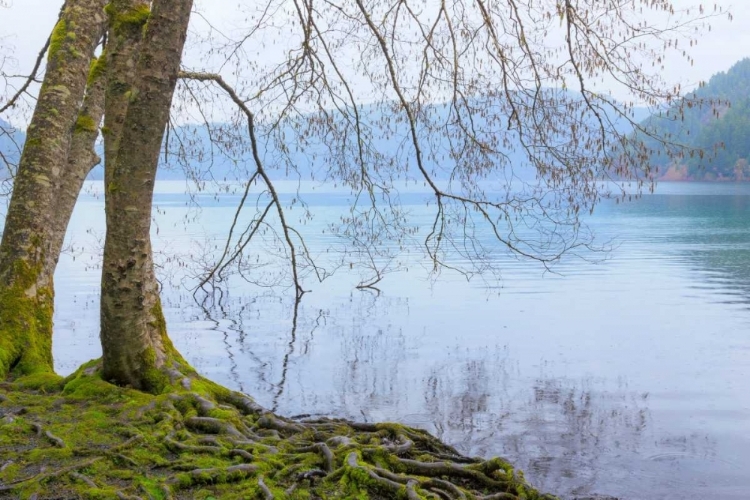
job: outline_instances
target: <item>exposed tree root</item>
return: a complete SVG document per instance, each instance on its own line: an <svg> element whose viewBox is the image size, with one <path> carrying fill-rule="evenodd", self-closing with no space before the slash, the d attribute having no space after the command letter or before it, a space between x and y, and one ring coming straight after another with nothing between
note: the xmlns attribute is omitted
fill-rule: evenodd
<svg viewBox="0 0 750 500"><path fill-rule="evenodd" d="M64 448L65 444L62 439L43 429L41 425L37 423L31 423L32 426L35 430L39 436L44 435L45 438L54 445L60 448Z"/></svg>
<svg viewBox="0 0 750 500"><path fill-rule="evenodd" d="M76 472L71 472L69 475L73 478L88 485L91 488L97 488L97 486L95 482L86 476L82 474L80 474Z"/></svg>
<svg viewBox="0 0 750 500"><path fill-rule="evenodd" d="M299 448L294 451L297 453L305 453L316 452L320 453L323 457L325 461L325 470L328 472L333 472L334 468L335 457L331 450L326 444L321 442L307 447Z"/></svg>
<svg viewBox="0 0 750 500"><path fill-rule="evenodd" d="M40 473L32 477L10 482L6 484L0 484L0 492L15 490L19 490L30 483L41 483L50 479L58 477L77 470L83 469L91 465L99 459L94 459L88 461L64 467L48 472Z"/></svg>
<svg viewBox="0 0 750 500"><path fill-rule="evenodd" d="M266 500L274 500L274 495L272 492L265 483L262 476L258 476L258 485L262 492Z"/></svg>
<svg viewBox="0 0 750 500"><path fill-rule="evenodd" d="M203 484L226 483L239 481L245 479L253 474L257 471L258 467L250 464L234 465L234 466L192 470L185 474L180 475L171 479L170 482L179 488L186 488L198 484Z"/></svg>
<svg viewBox="0 0 750 500"><path fill-rule="evenodd" d="M117 490L116 494L117 498L121 500L143 500L141 497L133 495L127 495Z"/></svg>
<svg viewBox="0 0 750 500"><path fill-rule="evenodd" d="M0 490L25 499L54 492L56 498L177 499L255 499L389 498L454 500L489 499L552 499L528 486L521 475L502 459L482 460L465 457L422 430L391 424L361 424L338 419L291 420L266 411L246 396L227 390L177 366L167 372L173 383L163 395L153 396L108 385L89 365L66 380L58 393L43 394L20 384L0 385L0 415L14 415L14 419L0 423L0 448L11 452L0 468Z"/></svg>

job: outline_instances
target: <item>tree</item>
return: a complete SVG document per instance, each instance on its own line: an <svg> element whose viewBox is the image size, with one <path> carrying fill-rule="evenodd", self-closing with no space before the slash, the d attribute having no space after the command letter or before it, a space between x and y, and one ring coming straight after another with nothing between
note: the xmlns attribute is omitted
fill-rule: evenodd
<svg viewBox="0 0 750 500"><path fill-rule="evenodd" d="M124 105L123 122L114 146L106 158L107 185L106 190L107 232L104 249L101 309L101 336L103 355L103 375L108 380L146 390L160 391L165 384L154 374L161 368L170 367L174 358L181 359L172 346L167 335L154 272L150 238L151 204L159 154L176 83L193 0L183 0L169 3L155 2L150 13L147 5L131 2L118 2L126 8L120 9L117 3L111 4L112 40L130 38L123 31L138 33L147 18L140 54L136 52L136 64L123 67L124 73L111 69L107 107L117 112L120 105ZM129 18L139 11L144 13L137 23L132 23ZM121 81L130 83L116 87Z"/></svg>
<svg viewBox="0 0 750 500"><path fill-rule="evenodd" d="M68 222L84 178L97 161L93 152L93 143L98 134L97 125L101 117L101 89L95 74L87 88L87 77L95 48L103 32L105 18L103 12L104 0L88 0L69 4L64 10L50 38L45 77L27 134L15 181L0 248L0 376L5 377L12 369L21 374L53 371L51 351L53 299L53 277Z"/></svg>
<svg viewBox="0 0 750 500"><path fill-rule="evenodd" d="M680 93L643 68L648 63L662 61L662 51L641 44L643 36L670 42L700 19L686 18L662 27L641 22L632 2L568 1L447 2L418 8L407 1L335 3L269 2L247 35L218 49L226 64L251 65L254 77L229 83L222 72L179 71L193 0L112 0L106 4L108 31L104 53L94 61L94 51L103 36L105 0L67 0L50 40L46 72L18 170L0 252L0 376L51 372L52 276L74 200L87 171L97 160L91 149L103 111L107 234L103 259L101 317L102 360L82 368L68 385L90 378L157 394L172 392L140 413L161 412L182 422L161 440L171 452L203 452L259 461L244 449L187 444L174 437L181 426L230 436L232 446L253 445L257 454L271 453L255 431L272 429L296 453L316 453L325 464L301 479L322 476L333 482L344 476L353 488L419 497L418 488L438 490L442 497L482 496L492 490L524 496L529 488L499 459L459 467L462 457L423 433L405 428L335 422L294 423L266 413L249 398L201 379L172 346L161 309L150 240L151 205L156 171L178 77L186 81L182 89L206 117L204 97L227 98L237 112L236 148L249 154L245 196L255 181L265 184L264 200L250 226L229 235L225 249L203 284L215 284L242 255L262 227L276 227L278 240L287 247L296 299L304 294L302 270L324 275L290 221L269 172L275 169L298 169L303 154L320 164L321 178L346 184L359 198L337 231L353 241L354 251L372 256L383 237L405 243L416 233L397 203L397 181L420 179L434 198L435 218L422 244L436 271L447 266L444 255L453 251L467 258L466 275L491 271L483 258L500 248L547 265L587 240L577 217L609 192L601 179L630 179L648 187L652 172L641 169L649 148L631 139L635 102L658 106L676 101ZM296 35L279 62L264 67L247 58L246 48L266 26L287 26ZM258 463L195 471L186 481L243 479L261 469ZM604 76L630 93L633 101L623 101L589 88L589 83ZM658 12L675 12L667 0L644 0L635 3ZM350 71L343 66L353 46L360 62ZM255 485L266 498L275 497L260 475ZM500 195L485 188L488 179L502 182ZM484 224L495 239L484 241L477 231ZM293 489L301 480L275 471ZM349 436L356 431L375 433L360 442ZM533 178L520 178L519 165L529 168ZM375 105L362 104L369 93L376 95ZM545 47L557 36L559 49ZM364 95L356 86L368 81ZM406 477L383 467L402 469Z"/></svg>

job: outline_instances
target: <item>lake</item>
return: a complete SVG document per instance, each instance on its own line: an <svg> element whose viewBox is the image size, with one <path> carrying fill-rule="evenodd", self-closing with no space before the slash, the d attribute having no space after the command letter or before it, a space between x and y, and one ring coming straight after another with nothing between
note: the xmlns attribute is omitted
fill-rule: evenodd
<svg viewBox="0 0 750 500"><path fill-rule="evenodd" d="M329 415L363 421L390 420L425 428L467 455L502 455L524 470L531 484L564 497L597 493L628 499L750 498L750 184L661 183L654 194L628 204L603 203L586 222L599 237L616 241L613 251L590 260L566 258L550 273L532 262L501 257L502 281L494 287L447 272L433 282L418 261L386 276L379 286L381 294L353 289L359 277L345 268L323 284L311 283L295 316L292 292L234 280L223 302L202 309L191 299L189 270L168 255L199 256L201 246L226 230L233 216L237 196L205 197L203 210L187 206L182 184L157 182L154 242L165 281L186 287L165 285L164 308L174 344L203 375L253 396L261 404L284 415ZM92 182L79 202L67 237L71 250L62 257L57 274L54 352L58 371L65 375L87 360L99 356L98 323L99 248L105 230L101 187ZM339 210L345 195L324 192L310 197L311 209L320 216L305 226L313 252L323 251L331 241L320 235L325 219ZM418 216L426 209L416 200L412 208Z"/></svg>

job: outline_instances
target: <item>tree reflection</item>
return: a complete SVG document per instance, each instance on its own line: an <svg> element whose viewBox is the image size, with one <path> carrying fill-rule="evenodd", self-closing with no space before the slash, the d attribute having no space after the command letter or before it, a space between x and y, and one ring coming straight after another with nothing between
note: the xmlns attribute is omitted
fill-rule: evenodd
<svg viewBox="0 0 750 500"><path fill-rule="evenodd" d="M575 495L622 490L621 479L638 473L655 449L688 449L695 455L712 455L714 444L700 436L673 436L667 441L652 429L648 395L630 391L626 380L618 380L614 388L611 381L589 377L570 379L547 375L542 367L536 376L527 377L524 370L514 361L508 348L499 348L462 361L459 365L440 364L433 367L423 386L426 415L430 418L422 424L464 453L481 456L503 456L524 470L528 479L543 490Z"/></svg>

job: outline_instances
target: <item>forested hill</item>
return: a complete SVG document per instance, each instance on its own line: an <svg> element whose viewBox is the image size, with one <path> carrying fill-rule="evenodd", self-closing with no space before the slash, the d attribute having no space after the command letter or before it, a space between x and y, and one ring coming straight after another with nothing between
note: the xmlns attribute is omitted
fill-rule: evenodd
<svg viewBox="0 0 750 500"><path fill-rule="evenodd" d="M652 163L659 167L663 180L735 180L750 181L750 84L750 57L740 61L727 71L714 75L707 84L694 92L694 97L717 101L729 101L729 105L705 106L684 109L684 120L672 121L657 117L651 117L644 123L656 126L660 132L670 132L675 140L692 147L703 149L705 154L669 161L664 153L653 158Z"/></svg>

